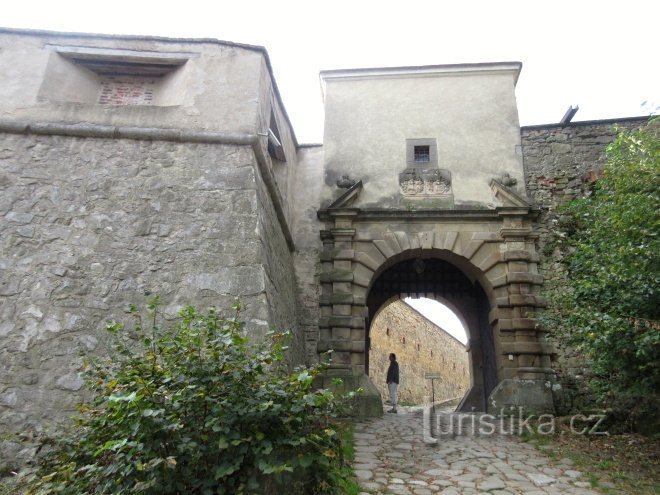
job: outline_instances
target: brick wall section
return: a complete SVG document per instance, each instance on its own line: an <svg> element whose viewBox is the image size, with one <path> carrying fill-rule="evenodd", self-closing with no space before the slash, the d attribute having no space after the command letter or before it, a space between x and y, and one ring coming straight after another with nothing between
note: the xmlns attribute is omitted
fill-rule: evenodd
<svg viewBox="0 0 660 495"><path fill-rule="evenodd" d="M443 377L435 382L435 397L436 401L462 397L468 389L470 382L468 356L464 345L427 319L403 301L395 301L381 310L373 321L370 332L371 346L369 353L369 375L384 399L388 398L387 387L385 383L386 373L389 363L389 353L395 352L400 368L401 381L399 390L399 401L414 404L420 404L431 399L431 382L423 376L428 372L440 373Z"/></svg>

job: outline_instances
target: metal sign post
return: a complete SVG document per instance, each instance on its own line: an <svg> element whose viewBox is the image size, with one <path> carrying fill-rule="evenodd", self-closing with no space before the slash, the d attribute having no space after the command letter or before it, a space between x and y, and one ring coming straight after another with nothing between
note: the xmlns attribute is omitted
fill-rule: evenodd
<svg viewBox="0 0 660 495"><path fill-rule="evenodd" d="M432 390L432 401L430 415L431 417L430 430L432 437L435 433L433 427L436 421L435 414L435 403L434 384L435 380L441 378L441 375L438 373L427 372L429 373L425 373L425 378L431 380Z"/></svg>
<svg viewBox="0 0 660 495"><path fill-rule="evenodd" d="M435 405L434 386L434 381L441 378L441 375L438 373L434 373L428 372L430 373L425 373L425 378L431 380L432 388L432 411L431 409L432 415L435 411L434 410Z"/></svg>

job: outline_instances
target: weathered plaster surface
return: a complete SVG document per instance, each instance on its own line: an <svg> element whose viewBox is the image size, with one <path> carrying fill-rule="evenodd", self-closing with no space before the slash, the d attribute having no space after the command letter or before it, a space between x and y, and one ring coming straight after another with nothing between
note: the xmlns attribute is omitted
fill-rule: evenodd
<svg viewBox="0 0 660 495"><path fill-rule="evenodd" d="M304 333L306 345L306 360L309 364L318 362L317 344L319 339L319 328L318 324L320 315L319 301L320 297L320 285L319 281L321 268L320 263L322 247L320 235L322 224L318 221L317 214L323 182L323 148L319 146L298 148L298 166L293 201L291 209L294 214L293 235L297 249L294 254L294 262L299 294L298 314L300 327Z"/></svg>
<svg viewBox="0 0 660 495"><path fill-rule="evenodd" d="M0 112L4 119L42 121L54 120L68 123L91 122L109 125L139 126L149 122L152 127L181 127L203 131L238 131L253 134L257 132L257 119L261 66L264 54L259 51L209 42L191 43L150 39L125 39L118 37L98 38L87 36L44 34L27 36L23 33L0 32L0 65L3 69L0 74ZM180 52L190 57L186 63L159 81L160 92L152 106L105 106L97 103L100 81L100 76L57 54L56 46L69 46L123 50L129 49L145 54L163 52Z"/></svg>
<svg viewBox="0 0 660 495"><path fill-rule="evenodd" d="M345 173L364 182L362 207L403 207L407 205L399 191L398 176L406 167L406 139L433 139L437 141L438 167L451 173L455 207L490 208L496 203L488 186L490 179L506 173L515 178L523 192L522 160L519 151L520 139L518 118L514 92L516 70L511 68L502 71L457 73L441 71L419 74L416 70L394 75L387 73L357 77L353 74L337 75L332 71L324 73L326 121L324 134L325 176L324 202L330 201L335 181Z"/></svg>

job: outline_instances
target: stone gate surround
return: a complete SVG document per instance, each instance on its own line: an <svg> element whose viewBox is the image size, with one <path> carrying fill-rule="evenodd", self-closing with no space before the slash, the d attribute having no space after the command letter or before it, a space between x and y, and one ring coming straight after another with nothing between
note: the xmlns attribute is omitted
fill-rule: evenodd
<svg viewBox="0 0 660 495"><path fill-rule="evenodd" d="M362 188L362 183L358 182L327 208L320 210L318 216L325 224L325 230L321 231L323 246L322 256L320 337L317 351L322 354L330 350L327 376L341 376L348 384L364 388L361 414L369 415L382 413L380 396L365 373L365 352L366 322L369 315L366 301L372 284L383 270L397 260L418 256L439 257L455 265L470 279L479 282L486 292L490 304L489 319L493 334L498 384L490 395L486 409L492 413L519 407L531 412L552 411L551 383L552 379L551 358L553 347L545 342L545 332L536 325L533 313L546 305L539 293L543 278L538 272L539 259L535 249L536 235L533 228L538 211L493 179L491 185L496 194L518 205L499 207L493 210L369 210L350 207ZM470 395L479 384L473 371Z"/></svg>

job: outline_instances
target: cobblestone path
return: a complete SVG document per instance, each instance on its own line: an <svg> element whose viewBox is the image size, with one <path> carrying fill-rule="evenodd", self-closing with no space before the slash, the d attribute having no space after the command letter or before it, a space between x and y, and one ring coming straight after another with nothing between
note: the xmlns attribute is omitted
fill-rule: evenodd
<svg viewBox="0 0 660 495"><path fill-rule="evenodd" d="M479 436L459 435L439 438L435 445L424 442L422 413L400 408L398 414L387 414L383 417L366 420L357 423L355 429L355 471L363 493L378 494L435 495L483 494L502 495L598 495L596 491L590 490L584 474L574 469L571 460L565 459L555 462L551 461L533 446L522 442L515 435L501 435Z"/></svg>

